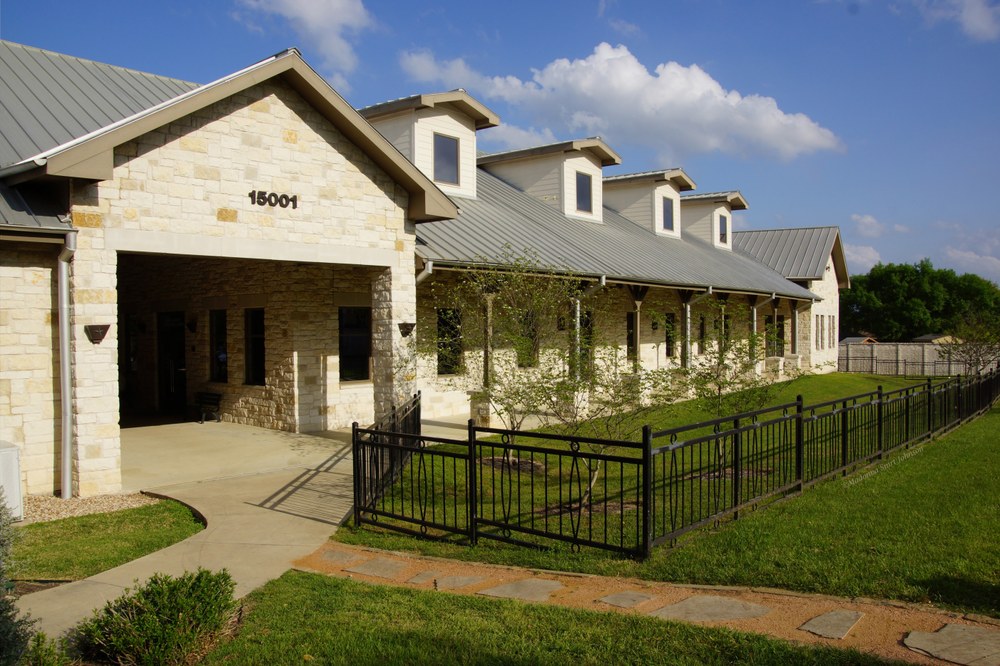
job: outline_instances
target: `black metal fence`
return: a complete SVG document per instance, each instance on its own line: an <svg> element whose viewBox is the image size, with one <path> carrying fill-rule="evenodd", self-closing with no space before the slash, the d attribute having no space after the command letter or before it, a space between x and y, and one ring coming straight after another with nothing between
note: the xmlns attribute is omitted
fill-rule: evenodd
<svg viewBox="0 0 1000 666"><path fill-rule="evenodd" d="M354 428L355 524L376 524L415 534L461 534L474 544L482 537L539 547L554 540L646 557L655 545L674 541L685 532L801 490L817 481L868 465L895 450L942 432L988 409L1000 394L1000 373L925 383L890 392L876 391L806 407L800 398L793 403L658 432L645 426L640 443L478 427L470 421L466 439L424 437L419 430L419 395L386 427Z"/></svg>

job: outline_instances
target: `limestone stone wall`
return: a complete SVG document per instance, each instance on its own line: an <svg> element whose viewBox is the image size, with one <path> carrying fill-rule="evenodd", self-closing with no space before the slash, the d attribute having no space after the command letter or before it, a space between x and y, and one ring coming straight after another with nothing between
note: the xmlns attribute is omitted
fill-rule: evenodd
<svg viewBox="0 0 1000 666"><path fill-rule="evenodd" d="M806 288L824 299L814 304L810 310L807 325L803 328L801 337L803 351L808 353L808 366L813 373L833 372L837 370L838 350L840 336L839 289L834 264L831 256L828 260L823 279L809 282ZM821 334L817 337L817 326Z"/></svg>
<svg viewBox="0 0 1000 666"><path fill-rule="evenodd" d="M0 434L0 440L17 446L20 450L22 492L32 494L53 493L59 489L60 448L61 431L58 352L57 257L61 245L4 242L0 247L0 334Z"/></svg>
<svg viewBox="0 0 1000 666"><path fill-rule="evenodd" d="M118 420L119 340L117 264L123 252L373 267L379 276L371 283L377 344L380 352L403 344L393 321L415 317L413 277L414 228L405 218L408 194L327 120L283 82L271 79L116 148L113 178L95 184L77 182L71 197L72 224L80 231L73 271L74 359L76 366L77 469L80 495L117 491L120 486L120 442ZM338 422L345 410L315 397L323 392L310 390L305 401L289 401L301 385L329 385L331 375L293 354L269 369L277 384L245 391L238 412L249 421L270 421L278 427L308 428L324 419L317 411L325 408ZM307 300L321 307L330 297L317 298L325 282L312 283L314 268L290 273L288 303L276 296L286 278L271 272L272 288L264 305L305 316L303 327L272 326L281 316L265 317L268 335L290 337L282 343L289 350L299 343L311 347L316 330L326 327L306 305ZM373 377L374 394L385 397L396 392L399 379L380 362ZM102 345L91 345L82 335L83 324L112 323L111 331ZM282 195L288 206L260 205L249 196L252 190Z"/></svg>

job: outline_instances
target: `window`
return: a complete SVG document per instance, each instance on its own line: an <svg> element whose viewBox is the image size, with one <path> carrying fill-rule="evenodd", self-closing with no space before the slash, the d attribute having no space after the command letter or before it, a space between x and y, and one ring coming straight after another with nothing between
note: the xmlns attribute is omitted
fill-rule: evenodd
<svg viewBox="0 0 1000 666"><path fill-rule="evenodd" d="M434 138L434 180L438 182L459 185L459 139L435 133Z"/></svg>
<svg viewBox="0 0 1000 666"><path fill-rule="evenodd" d="M593 212L592 193L592 175L581 172L576 172L576 207L578 212Z"/></svg>
<svg viewBox="0 0 1000 666"><path fill-rule="evenodd" d="M340 307L338 312L339 324L339 344L340 382L370 380L370 369L372 328L370 307Z"/></svg>
<svg viewBox="0 0 1000 666"><path fill-rule="evenodd" d="M675 313L665 313L665 336L664 340L667 358L675 356L675 333L676 317Z"/></svg>
<svg viewBox="0 0 1000 666"><path fill-rule="evenodd" d="M668 231L674 231L674 200L668 197L663 197L662 204L662 216L663 220L662 225L663 230Z"/></svg>
<svg viewBox="0 0 1000 666"><path fill-rule="evenodd" d="M626 327L627 341L626 339L627 359L632 362L636 362L637 358L636 333L637 319L635 311L627 313Z"/></svg>
<svg viewBox="0 0 1000 666"><path fill-rule="evenodd" d="M829 347L832 348L836 345L836 334L835 325L836 317L830 314L829 319L828 333L829 337Z"/></svg>
<svg viewBox="0 0 1000 666"><path fill-rule="evenodd" d="M819 350L821 347L821 315L816 314L815 317L815 349Z"/></svg>
<svg viewBox="0 0 1000 666"><path fill-rule="evenodd" d="M439 375L449 375L460 374L462 370L462 357L463 349L461 333L461 314L459 309L442 308L437 310L437 371Z"/></svg>
<svg viewBox="0 0 1000 666"><path fill-rule="evenodd" d="M224 383L228 381L228 356L227 333L227 311L222 309L209 311L210 357L210 381Z"/></svg>
<svg viewBox="0 0 1000 666"><path fill-rule="evenodd" d="M520 334L516 344L516 352L518 368L537 367L539 362L540 340L537 314L531 309L521 315L520 324Z"/></svg>
<svg viewBox="0 0 1000 666"><path fill-rule="evenodd" d="M245 338L245 384L252 385L265 385L265 327L264 308L246 308L244 312Z"/></svg>
<svg viewBox="0 0 1000 666"><path fill-rule="evenodd" d="M765 332L766 336L765 345L765 355L771 357L780 356L784 356L785 352L785 315L778 315L775 324L775 318L770 314L765 317Z"/></svg>
<svg viewBox="0 0 1000 666"><path fill-rule="evenodd" d="M728 244L728 218L724 215L720 215L719 220L719 242L722 244Z"/></svg>

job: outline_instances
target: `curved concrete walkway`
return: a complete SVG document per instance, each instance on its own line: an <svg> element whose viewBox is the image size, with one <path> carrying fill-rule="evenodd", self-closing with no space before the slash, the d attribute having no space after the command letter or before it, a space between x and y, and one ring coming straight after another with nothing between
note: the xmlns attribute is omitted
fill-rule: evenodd
<svg viewBox="0 0 1000 666"><path fill-rule="evenodd" d="M182 542L89 578L23 596L17 602L18 607L38 620L37 628L52 637L61 635L128 588L158 572L176 575L202 567L213 570L227 569L236 581L236 594L240 597L288 570L294 561L314 551L328 540L352 506L352 467L349 446L341 446L326 461L309 469L297 468L158 488L154 494L179 500L205 517L207 528Z"/></svg>

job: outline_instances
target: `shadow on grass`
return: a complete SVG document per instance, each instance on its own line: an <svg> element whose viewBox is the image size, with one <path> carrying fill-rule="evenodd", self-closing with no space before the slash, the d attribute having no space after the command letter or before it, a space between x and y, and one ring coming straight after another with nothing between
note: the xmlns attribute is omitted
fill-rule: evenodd
<svg viewBox="0 0 1000 666"><path fill-rule="evenodd" d="M1000 617L1000 585L972 580L959 576L936 576L931 578L919 581L919 585L928 591L928 595L931 601L939 604L956 606L970 611L985 614L994 617Z"/></svg>

